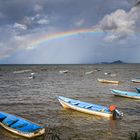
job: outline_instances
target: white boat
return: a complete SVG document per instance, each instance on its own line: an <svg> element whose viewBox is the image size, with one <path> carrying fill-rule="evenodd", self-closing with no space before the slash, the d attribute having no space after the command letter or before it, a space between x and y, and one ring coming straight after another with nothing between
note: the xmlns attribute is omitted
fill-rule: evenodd
<svg viewBox="0 0 140 140"><path fill-rule="evenodd" d="M35 73L31 73L29 77L27 78L31 79L34 79L35 77Z"/></svg>
<svg viewBox="0 0 140 140"><path fill-rule="evenodd" d="M113 105L109 107L104 106L95 104L88 103L77 100L72 99L61 96L58 96L58 99L61 104L64 108L68 108L71 109L85 113L99 116L110 118L115 118L113 119L120 118L121 118L123 114L121 113L123 112L118 111L116 107L116 106Z"/></svg>
<svg viewBox="0 0 140 140"><path fill-rule="evenodd" d="M140 78L134 78L136 79L132 79L131 82L136 83L140 83Z"/></svg>
<svg viewBox="0 0 140 140"><path fill-rule="evenodd" d="M87 71L89 72L85 72L85 75L91 74L95 71Z"/></svg>
<svg viewBox="0 0 140 140"><path fill-rule="evenodd" d="M106 83L119 84L119 81L112 80L100 79L99 78L97 79L99 82Z"/></svg>
<svg viewBox="0 0 140 140"><path fill-rule="evenodd" d="M31 72L33 70L18 70L20 71L15 71L12 73L16 74L28 72Z"/></svg>
<svg viewBox="0 0 140 140"><path fill-rule="evenodd" d="M105 72L104 75L111 75L111 72Z"/></svg>
<svg viewBox="0 0 140 140"><path fill-rule="evenodd" d="M63 70L59 71L60 74L67 73L68 73L68 70Z"/></svg>

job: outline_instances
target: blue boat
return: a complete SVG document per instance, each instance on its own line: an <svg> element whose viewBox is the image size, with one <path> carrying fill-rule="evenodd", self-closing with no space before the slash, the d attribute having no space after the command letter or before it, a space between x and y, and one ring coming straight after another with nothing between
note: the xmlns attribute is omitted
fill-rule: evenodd
<svg viewBox="0 0 140 140"><path fill-rule="evenodd" d="M113 105L109 107L104 106L95 104L88 103L77 100L72 99L61 96L58 96L58 99L60 103L61 103L64 108L68 108L79 111L81 112L90 114L94 115L103 116L101 117L116 118L114 119L118 118L121 118L123 114L121 113L123 112L118 111L116 107L116 106ZM114 109L111 109L112 108Z"/></svg>
<svg viewBox="0 0 140 140"><path fill-rule="evenodd" d="M30 138L43 135L45 133L45 129L44 127L32 122L17 116L9 114L4 112L0 112L0 125L7 130L18 135L28 138Z"/></svg>
<svg viewBox="0 0 140 140"><path fill-rule="evenodd" d="M125 91L113 89L111 89L111 91L114 95L124 97L135 99L140 99L140 93L135 92Z"/></svg>
<svg viewBox="0 0 140 140"><path fill-rule="evenodd" d="M137 92L140 93L140 88L136 88Z"/></svg>

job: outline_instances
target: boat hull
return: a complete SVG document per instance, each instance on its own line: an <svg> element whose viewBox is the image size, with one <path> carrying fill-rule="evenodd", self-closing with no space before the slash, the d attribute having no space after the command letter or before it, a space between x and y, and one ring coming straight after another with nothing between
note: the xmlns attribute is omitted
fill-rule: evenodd
<svg viewBox="0 0 140 140"><path fill-rule="evenodd" d="M45 129L42 129L36 133L29 133L31 134L21 133L22 132L15 130L17 129L13 129L5 125L0 122L0 125L4 128L10 132L11 132L17 135L28 138L31 138L43 135L45 133Z"/></svg>
<svg viewBox="0 0 140 140"><path fill-rule="evenodd" d="M93 115L95 115L103 117L112 118L113 116L113 114L111 113L107 113L102 110L103 111L97 111L93 110L80 107L79 107L75 105L73 105L65 101L60 98L58 98L59 101L64 108L67 108L75 110L81 112Z"/></svg>
<svg viewBox="0 0 140 140"><path fill-rule="evenodd" d="M132 79L131 82L136 83L140 83L140 79Z"/></svg>
<svg viewBox="0 0 140 140"><path fill-rule="evenodd" d="M119 81L108 80L104 79L98 79L99 82L106 83L119 84Z"/></svg>
<svg viewBox="0 0 140 140"><path fill-rule="evenodd" d="M111 89L111 91L115 96L119 96L129 98L136 99L140 99L140 94L135 92L122 91L120 90Z"/></svg>

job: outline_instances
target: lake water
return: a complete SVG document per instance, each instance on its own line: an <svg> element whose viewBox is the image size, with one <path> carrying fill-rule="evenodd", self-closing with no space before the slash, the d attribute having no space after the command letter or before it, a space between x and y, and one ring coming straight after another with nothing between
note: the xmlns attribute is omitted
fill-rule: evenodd
<svg viewBox="0 0 140 140"><path fill-rule="evenodd" d="M57 134L61 140L128 140L131 132L134 131L140 133L140 101L126 98L118 97L113 96L110 91L111 88L126 90L130 89L134 89L136 87L140 87L140 84L135 84L130 82L131 78L140 77L140 64L108 64L106 65L100 64L98 65L18 65L6 65L8 66L0 65L0 110L23 117L39 124L47 126L48 131L50 129L52 133ZM87 102L108 106L113 104L117 105L118 109L122 111L124 115L123 119L119 120L113 120L90 115L67 109L65 109L61 106L56 97L56 96L60 95L71 98L76 99ZM0 140L24 140L26 139L14 135L6 131L0 126ZM97 81L97 78L102 78L121 81L120 85L110 84L104 84ZM35 79L29 79L30 73L35 72ZM68 70L68 73L59 74L61 70ZM116 76L105 75L106 72L111 72L111 74L116 74ZM93 73L89 74L84 73L94 71ZM100 71L95 71L93 70L100 69ZM38 139L44 139L42 138L35 138ZM23 69L26 72L22 72Z"/></svg>

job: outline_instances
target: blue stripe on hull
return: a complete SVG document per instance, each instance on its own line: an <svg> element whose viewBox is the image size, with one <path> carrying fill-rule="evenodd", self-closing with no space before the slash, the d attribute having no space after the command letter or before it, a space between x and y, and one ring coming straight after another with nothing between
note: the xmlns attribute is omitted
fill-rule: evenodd
<svg viewBox="0 0 140 140"><path fill-rule="evenodd" d="M112 89L111 92L116 95L123 96L130 97L134 98L132 97L136 98L138 98L136 97L140 98L140 94L135 92L131 92L118 90Z"/></svg>
<svg viewBox="0 0 140 140"><path fill-rule="evenodd" d="M140 96L140 94L139 94L135 92L124 91L118 90L110 90L114 93L122 95L120 94L124 95L133 96Z"/></svg>

